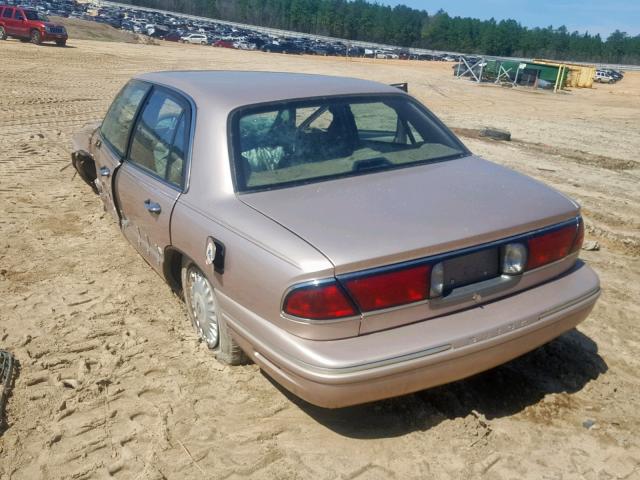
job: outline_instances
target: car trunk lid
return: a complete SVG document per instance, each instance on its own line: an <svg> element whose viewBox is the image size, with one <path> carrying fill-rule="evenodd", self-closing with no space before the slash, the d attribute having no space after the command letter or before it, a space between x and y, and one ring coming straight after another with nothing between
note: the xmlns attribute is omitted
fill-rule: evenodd
<svg viewBox="0 0 640 480"><path fill-rule="evenodd" d="M474 156L459 159L291 187L240 195L242 201L277 222L315 247L333 263L338 274L396 263L478 245L544 227L570 218L578 214L578 206L559 192L531 178Z"/></svg>

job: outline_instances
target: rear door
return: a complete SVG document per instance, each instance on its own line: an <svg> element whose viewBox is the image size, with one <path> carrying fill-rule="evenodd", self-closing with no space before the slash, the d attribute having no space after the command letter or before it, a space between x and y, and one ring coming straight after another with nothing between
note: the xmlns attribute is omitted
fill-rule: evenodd
<svg viewBox="0 0 640 480"><path fill-rule="evenodd" d="M122 89L113 102L107 113L99 130L99 135L95 136L96 141L91 147L95 161L97 174L96 183L97 189L106 209L119 222L118 206L114 200L113 189L113 181L116 171L120 165L127 150L131 130L138 111L151 86L144 82L132 80Z"/></svg>
<svg viewBox="0 0 640 480"><path fill-rule="evenodd" d="M133 129L128 153L116 177L116 193L122 219L122 228L125 235L152 266L160 271L162 266L165 247L171 243L170 222L173 208L185 185L186 159L191 120L191 108L188 102L179 95L165 88L155 86L144 103Z"/></svg>
<svg viewBox="0 0 640 480"><path fill-rule="evenodd" d="M13 19L14 9L13 7L4 7L2 14L2 20L5 26L5 31L7 35L17 35L15 28L15 20Z"/></svg>

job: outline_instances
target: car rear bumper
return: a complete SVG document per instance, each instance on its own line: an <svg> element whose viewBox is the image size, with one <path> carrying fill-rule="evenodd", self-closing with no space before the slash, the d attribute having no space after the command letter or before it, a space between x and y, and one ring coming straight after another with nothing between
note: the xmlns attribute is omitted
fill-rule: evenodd
<svg viewBox="0 0 640 480"><path fill-rule="evenodd" d="M241 347L264 371L293 393L313 404L329 408L335 408L397 396L462 379L504 363L544 344L573 328L588 316L600 293L598 276L585 264L579 261L574 269L553 281L499 300L473 308L436 318L379 332L341 340L315 341L294 336L255 315L224 296L220 298L222 315Z"/></svg>

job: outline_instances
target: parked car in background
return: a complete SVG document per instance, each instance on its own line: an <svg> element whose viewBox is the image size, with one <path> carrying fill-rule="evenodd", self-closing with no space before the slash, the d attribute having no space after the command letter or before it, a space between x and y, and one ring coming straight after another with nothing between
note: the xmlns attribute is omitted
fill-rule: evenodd
<svg viewBox="0 0 640 480"><path fill-rule="evenodd" d="M247 42L243 40L241 40L232 44L233 48L239 49L242 50L254 50L256 49L256 45L252 43Z"/></svg>
<svg viewBox="0 0 640 480"><path fill-rule="evenodd" d="M151 266L185 299L187 315L199 336L222 361L234 364L250 359L283 386L312 403L326 407L340 407L408 393L452 381L489 369L546 343L585 320L600 294L599 279L578 256L585 230L577 203L538 181L475 156L422 104L397 88L365 80L313 75L257 72L152 72L134 78L118 94L99 127L91 126L74 137L72 160L79 173L96 191L125 236Z"/></svg>
<svg viewBox="0 0 640 480"><path fill-rule="evenodd" d="M174 42L178 42L181 40L181 36L179 33L175 32L171 32L161 38L164 39L162 40Z"/></svg>
<svg viewBox="0 0 640 480"><path fill-rule="evenodd" d="M220 39L215 41L212 44L212 46L222 48L235 48L233 43L231 41L227 40Z"/></svg>
<svg viewBox="0 0 640 480"><path fill-rule="evenodd" d="M303 49L293 43L285 42L280 43L271 43L263 45L260 49L261 51L271 53L294 54L300 54L305 53Z"/></svg>
<svg viewBox="0 0 640 480"><path fill-rule="evenodd" d="M12 6L0 5L0 40L4 40L8 37L12 37L31 42L38 45L44 42L54 42L59 46L65 46L68 39L67 31L64 26L52 23L45 14L35 9Z"/></svg>
<svg viewBox="0 0 640 480"><path fill-rule="evenodd" d="M594 77L594 81L598 82L599 83L615 83L616 79L609 74L608 72L600 70L597 70Z"/></svg>
<svg viewBox="0 0 640 480"><path fill-rule="evenodd" d="M604 69L602 71L611 77L616 81L622 80L624 78L624 74L622 72L612 69Z"/></svg>
<svg viewBox="0 0 640 480"><path fill-rule="evenodd" d="M180 41L184 43L207 45L208 41L207 36L201 33L191 33L180 38Z"/></svg>

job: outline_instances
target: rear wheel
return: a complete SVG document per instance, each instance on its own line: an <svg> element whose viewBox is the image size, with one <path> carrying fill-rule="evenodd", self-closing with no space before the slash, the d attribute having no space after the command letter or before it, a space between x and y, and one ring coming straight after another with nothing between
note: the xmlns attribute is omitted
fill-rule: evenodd
<svg viewBox="0 0 640 480"><path fill-rule="evenodd" d="M41 39L41 35L39 31L37 30L32 30L31 32L30 39L31 43L38 45L40 45L42 40Z"/></svg>
<svg viewBox="0 0 640 480"><path fill-rule="evenodd" d="M192 323L199 338L215 353L217 360L230 365L239 365L247 362L247 357L232 337L224 321L220 321L219 309L215 291L209 281L196 265L186 259L183 263L181 274L182 287L188 316Z"/></svg>
<svg viewBox="0 0 640 480"><path fill-rule="evenodd" d="M56 45L60 47L65 47L66 45L66 41L64 40L58 40L60 41L56 41Z"/></svg>
<svg viewBox="0 0 640 480"><path fill-rule="evenodd" d="M4 27L0 26L0 40L6 40L7 36Z"/></svg>

